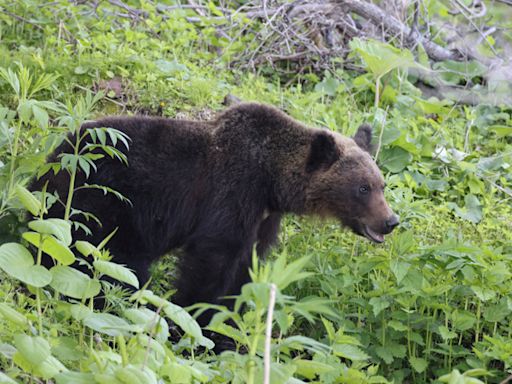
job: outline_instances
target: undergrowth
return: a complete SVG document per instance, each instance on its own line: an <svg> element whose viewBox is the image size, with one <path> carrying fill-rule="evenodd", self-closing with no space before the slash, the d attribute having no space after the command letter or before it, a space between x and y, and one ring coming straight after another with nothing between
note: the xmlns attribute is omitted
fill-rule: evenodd
<svg viewBox="0 0 512 384"><path fill-rule="evenodd" d="M165 18L155 13L150 3L143 4L150 16L138 24L113 14L108 6L100 7L97 18L84 7L59 0L48 7L34 1L19 1L7 9L27 22L1 15L0 82L0 382L127 383L262 382L266 316L272 284L277 288L271 344L271 383L373 383L402 382L499 383L512 373L512 142L511 108L481 105L473 107L459 106L433 99L425 100L408 79L406 69L417 64L407 53L379 43L355 42L354 53L368 73L361 75L334 68L324 74L308 73L289 79L258 73L243 73L227 69L230 53L241 45L223 47L211 22L189 23L186 11L177 10ZM280 244L267 262L253 260L252 283L245 285L236 303L241 312L220 308L207 330L201 330L190 314L172 303L172 256L154 266L152 285L140 288L135 274L111 261L107 243L74 242L71 235L74 213L71 198L59 197L67 207L65 218L44 219L46 206L60 202L43 191L32 195L25 187L32 176L46 172L94 172L94 154L74 152L49 168L44 160L69 131L75 131L85 119L100 115L122 113L147 113L175 117L210 118L219 109L227 92L247 100L272 103L308 125L327 127L350 136L364 120L376 127L377 160L387 180L387 198L401 218L401 227L382 245L374 245L340 228L337 223L288 216L281 231ZM208 335L211 330L233 337L240 350L214 355ZM118 155L102 136L123 138L109 130L87 134L106 157ZM78 255L91 267L91 277L69 267ZM115 285L99 279L104 276L142 289L131 295ZM104 312L93 309L93 302L101 296L108 302ZM368 61L377 59L388 71L374 72ZM41 265L42 257L52 257L57 265L49 270ZM252 44L251 35L240 33L239 44ZM396 55L409 58L396 67ZM27 222L26 209L33 218Z"/></svg>

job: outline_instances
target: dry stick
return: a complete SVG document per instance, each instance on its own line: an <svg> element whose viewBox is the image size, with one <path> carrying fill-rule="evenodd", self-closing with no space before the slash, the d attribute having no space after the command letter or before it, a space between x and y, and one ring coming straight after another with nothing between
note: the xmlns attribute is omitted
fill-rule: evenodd
<svg viewBox="0 0 512 384"><path fill-rule="evenodd" d="M387 118L387 114L388 112L389 106L387 106L385 111L384 120L381 125L381 130L379 134L378 143L377 149L374 156L374 160L377 161L381 148L382 144L382 140L386 122Z"/></svg>
<svg viewBox="0 0 512 384"><path fill-rule="evenodd" d="M469 16L464 13L464 12L467 8L465 6L463 7L459 0L455 0L454 4L458 7L461 12L461 13L466 19L481 36L484 36L482 31L478 26L472 19L471 14ZM495 49L485 37L483 37L489 48L493 53L494 55L498 56L498 54ZM471 10L467 11L471 13Z"/></svg>
<svg viewBox="0 0 512 384"><path fill-rule="evenodd" d="M412 25L410 29L410 33L408 37L410 40L410 38L414 38L414 36L419 34L418 24L419 12L419 0L415 0L414 5L414 9Z"/></svg>
<svg viewBox="0 0 512 384"><path fill-rule="evenodd" d="M462 10L466 11L469 15L468 18L479 18L484 16L487 12L487 10L484 4L480 1L473 1L473 4L469 7L465 5L462 1L458 0L454 0L459 10L457 13L462 13ZM480 5L481 9L478 13L473 11L470 7L475 7L477 6Z"/></svg>
<svg viewBox="0 0 512 384"><path fill-rule="evenodd" d="M146 17L148 16L148 12L134 8L124 3L123 1L119 0L109 0L110 4L121 8L128 12L128 13L133 15L137 17L141 16Z"/></svg>
<svg viewBox="0 0 512 384"><path fill-rule="evenodd" d="M204 9L194 2L196 1L190 0L188 0L189 5L190 5L199 16L204 17L206 16L206 13L204 11Z"/></svg>
<svg viewBox="0 0 512 384"><path fill-rule="evenodd" d="M430 58L436 61L451 60L459 61L465 59L469 54L462 55L460 52L449 50L429 40L425 39L420 34L414 34L410 36L411 32L410 28L394 17L386 13L379 7L373 4L358 0L333 0L349 12L353 12L369 20L374 24L378 26L383 26L386 30L388 34L395 36L406 36L406 44L411 45L422 44L426 52Z"/></svg>
<svg viewBox="0 0 512 384"><path fill-rule="evenodd" d="M197 4L195 3L192 5L189 1L189 4L185 4L175 5L169 6L158 3L156 5L156 9L159 11L169 11L187 9L191 9L195 10L200 9L206 11L210 10L210 8L206 6ZM226 13L233 12L229 9L225 8L216 6L217 9L224 13Z"/></svg>
<svg viewBox="0 0 512 384"><path fill-rule="evenodd" d="M512 381L512 375L508 376L507 378L500 382L500 384L506 384Z"/></svg>
<svg viewBox="0 0 512 384"><path fill-rule="evenodd" d="M270 357L271 341L271 337L273 317L273 313L275 304L276 294L276 286L273 282L270 285L270 295L268 309L267 313L266 332L265 342L264 359L264 384L270 384Z"/></svg>
<svg viewBox="0 0 512 384"><path fill-rule="evenodd" d="M22 17L18 15L8 11L4 8L2 8L1 10L0 8L0 13L3 13L19 21L26 23L35 27L40 30L44 30L45 29L41 26Z"/></svg>

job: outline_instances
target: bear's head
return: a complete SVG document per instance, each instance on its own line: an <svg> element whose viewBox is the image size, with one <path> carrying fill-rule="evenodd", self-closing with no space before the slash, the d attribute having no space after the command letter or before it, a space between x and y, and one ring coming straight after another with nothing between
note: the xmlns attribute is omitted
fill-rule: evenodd
<svg viewBox="0 0 512 384"><path fill-rule="evenodd" d="M361 125L353 138L348 138L326 130L314 130L306 164L306 171L309 175L310 181L306 190L306 211L313 214L335 217L358 234L378 243L384 242L384 234L389 234L400 222L387 203L384 196L385 182L378 167L370 155L372 130L368 124Z"/></svg>

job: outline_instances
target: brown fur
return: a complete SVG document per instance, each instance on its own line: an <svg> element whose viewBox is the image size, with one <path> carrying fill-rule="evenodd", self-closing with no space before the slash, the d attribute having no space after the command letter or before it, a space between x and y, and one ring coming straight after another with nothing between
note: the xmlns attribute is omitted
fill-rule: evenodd
<svg viewBox="0 0 512 384"><path fill-rule="evenodd" d="M229 108L211 122L202 122L140 117L111 117L85 124L82 129L94 127L113 127L126 133L132 140L128 155L129 167L107 157L97 161L98 172L93 172L87 180L82 172L78 175L77 186L84 183L106 185L120 192L131 200L131 206L101 192L88 189L77 190L74 199L74 208L96 214L103 226L88 223L95 235L91 238L78 231L74 237L97 243L118 226L117 233L108 244L116 260L135 269L142 281L146 280L148 264L173 248L180 251L180 277L177 283L178 295L172 299L184 306L200 301L217 302L224 296L238 293L242 284L249 280L248 272L253 246L257 245L258 254L264 255L276 240L283 213L310 214L335 217L358 233L367 236L369 227L375 241L393 229L397 221L384 199L382 177L374 161L361 147L368 149L372 131L366 126L356 136L359 146L351 139L323 129L309 128L273 107L251 103L242 103ZM64 199L70 178L65 171L55 176L48 174L32 184L32 189L39 189L48 180L48 192L56 192ZM50 161L56 161L59 154L71 150L65 142L51 156ZM50 211L50 216L62 216L62 207L56 204ZM371 189L368 194L360 195L361 185Z"/></svg>

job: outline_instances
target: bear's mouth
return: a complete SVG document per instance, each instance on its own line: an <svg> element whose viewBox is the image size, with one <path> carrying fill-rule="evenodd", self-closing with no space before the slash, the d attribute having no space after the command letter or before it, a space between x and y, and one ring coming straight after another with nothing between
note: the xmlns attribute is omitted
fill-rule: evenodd
<svg viewBox="0 0 512 384"><path fill-rule="evenodd" d="M368 225L365 225L364 224L362 233L363 231L364 236L376 243L383 243L384 241L384 235L376 232L371 229Z"/></svg>

